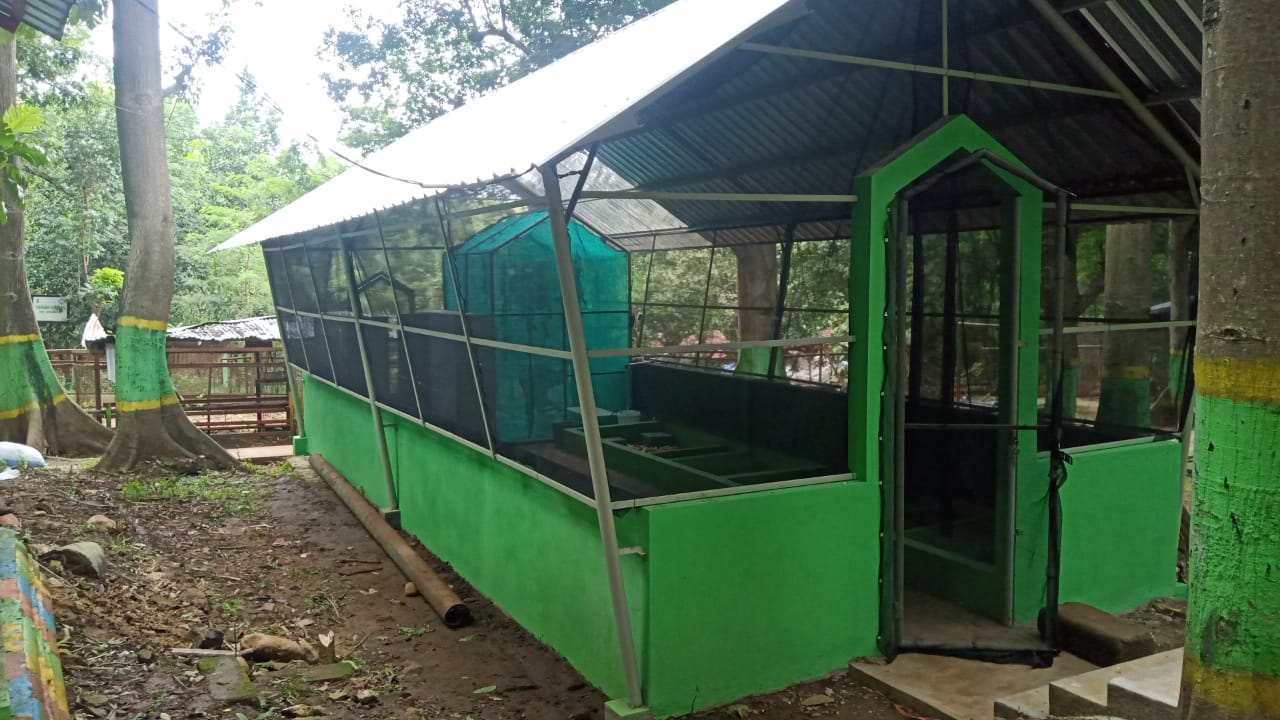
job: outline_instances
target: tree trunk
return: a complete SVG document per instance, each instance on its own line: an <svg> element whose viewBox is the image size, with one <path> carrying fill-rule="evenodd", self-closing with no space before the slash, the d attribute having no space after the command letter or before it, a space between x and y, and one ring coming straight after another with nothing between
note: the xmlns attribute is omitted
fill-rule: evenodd
<svg viewBox="0 0 1280 720"><path fill-rule="evenodd" d="M0 226L0 441L25 443L47 454L70 456L96 455L106 448L111 439L111 432L92 418L66 396L51 365L39 332L26 278L24 255L24 218L21 209L6 192L3 198L8 214L8 222ZM14 104L17 98L16 63L16 42L12 38L0 44L0 113Z"/></svg>
<svg viewBox="0 0 1280 720"><path fill-rule="evenodd" d="M1137 427L1151 426L1149 378L1151 349L1147 332L1107 332L1104 336L1100 402L1096 420L1099 424ZM1152 234L1148 223L1107 226L1105 249L1105 317L1108 321L1146 319L1150 314Z"/></svg>
<svg viewBox="0 0 1280 720"><path fill-rule="evenodd" d="M737 260L738 314L738 333L740 341L763 340L772 340L778 292L778 270L777 247L771 243L734 246L733 250ZM739 350L736 371L763 376L769 373L771 349L766 347ZM784 377L782 359L783 353L778 352L779 361L775 365L775 376Z"/></svg>
<svg viewBox="0 0 1280 720"><path fill-rule="evenodd" d="M1204 91L1200 306L1197 342L1197 416L1188 615L1180 712L1183 718L1276 718L1280 716L1280 469L1280 234L1280 86L1275 79L1280 63L1280 17L1272 0L1220 0L1205 4Z"/></svg>
<svg viewBox="0 0 1280 720"><path fill-rule="evenodd" d="M117 433L98 466L106 472L118 472L139 467L143 463L157 461L203 466L232 467L236 461L214 441L191 424L179 404L167 370L166 333L174 285L175 237L165 140L158 23L155 4L127 1L114 4L113 32L117 117L130 250L117 328Z"/></svg>

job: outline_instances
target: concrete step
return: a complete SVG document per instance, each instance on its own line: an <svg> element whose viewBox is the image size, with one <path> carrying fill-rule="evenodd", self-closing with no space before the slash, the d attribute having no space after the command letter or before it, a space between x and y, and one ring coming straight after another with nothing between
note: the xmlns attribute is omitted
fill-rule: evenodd
<svg viewBox="0 0 1280 720"><path fill-rule="evenodd" d="M994 705L994 716L1000 720L1044 720L1049 717L1050 705L1049 686L1042 686L1014 695L997 699Z"/></svg>
<svg viewBox="0 0 1280 720"><path fill-rule="evenodd" d="M1130 720L1172 720L1176 719L1181 682L1182 656L1180 652L1177 656L1164 664L1125 674L1111 680L1108 686L1108 714Z"/></svg>
<svg viewBox="0 0 1280 720"><path fill-rule="evenodd" d="M1175 649L1063 679L1052 682L1048 688L1049 710L1054 717L1069 717L1103 715L1108 713L1108 687L1111 681L1123 676L1180 661L1182 649Z"/></svg>

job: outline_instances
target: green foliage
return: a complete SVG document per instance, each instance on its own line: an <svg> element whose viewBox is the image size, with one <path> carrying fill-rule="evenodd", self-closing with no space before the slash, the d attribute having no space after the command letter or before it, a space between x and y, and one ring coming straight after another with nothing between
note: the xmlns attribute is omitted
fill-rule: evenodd
<svg viewBox="0 0 1280 720"><path fill-rule="evenodd" d="M9 207L22 208L25 201L25 191L29 174L23 170L24 166L38 166L48 164L43 149L26 141L28 137L43 124L43 116L38 108L26 104L18 103L7 109L0 121L0 188L4 194L5 202L0 203L0 223L7 222Z"/></svg>
<svg viewBox="0 0 1280 720"><path fill-rule="evenodd" d="M261 110L247 93L222 121L201 129L191 104L181 99L167 100L166 123L176 231L176 268L172 323L184 324L272 313L270 295L260 251L254 247L209 255L217 244L320 184L340 170L334 161L311 162L304 148L293 146L279 150L278 115ZM50 346L74 346L98 298L85 290L94 267L126 267L128 235L120 171L114 93L108 85L82 78L71 84L76 91L42 96L46 122L32 134L39 145L50 148L49 163L30 186L26 210L28 279L34 293L76 298L67 323L48 323L41 329ZM47 57L56 45L28 47L27 52L48 67L64 67ZM76 67L88 71L105 61L79 53ZM103 325L112 325L110 304L103 302Z"/></svg>
<svg viewBox="0 0 1280 720"><path fill-rule="evenodd" d="M345 143L368 152L481 94L506 84L672 2L666 0L407 0L400 4L400 17L390 22L374 20L357 9L350 10L350 23L328 31L322 53L338 60L338 71L325 75L330 94L347 112Z"/></svg>
<svg viewBox="0 0 1280 720"><path fill-rule="evenodd" d="M117 304L123 287L124 277L123 271L109 267L101 267L94 271L79 292L79 297L89 304L92 311L98 314L104 327L113 327Z"/></svg>

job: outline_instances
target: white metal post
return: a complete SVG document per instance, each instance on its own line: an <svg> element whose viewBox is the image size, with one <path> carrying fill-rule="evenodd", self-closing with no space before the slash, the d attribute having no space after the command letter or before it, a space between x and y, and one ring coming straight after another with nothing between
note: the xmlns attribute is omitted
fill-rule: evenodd
<svg viewBox="0 0 1280 720"><path fill-rule="evenodd" d="M541 168L550 224L553 234L555 255L567 331L578 395L594 497L604 553L628 703L633 708L644 707L644 702L627 599L601 437L595 403L591 372L571 251L571 244L556 165L554 161Z"/></svg>

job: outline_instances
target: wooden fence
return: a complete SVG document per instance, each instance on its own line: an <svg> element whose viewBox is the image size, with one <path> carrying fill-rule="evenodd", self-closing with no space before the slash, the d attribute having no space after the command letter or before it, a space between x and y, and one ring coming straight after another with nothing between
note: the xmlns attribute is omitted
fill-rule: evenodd
<svg viewBox="0 0 1280 720"><path fill-rule="evenodd" d="M256 444L270 440L283 440L294 433L294 418L288 393L283 352L279 346L245 346L237 343L199 346L171 345L167 350L169 371L176 391L189 418L199 427L226 444ZM106 353L99 349L49 349L50 358L67 394L97 419L111 428L115 422L115 387L108 378Z"/></svg>

